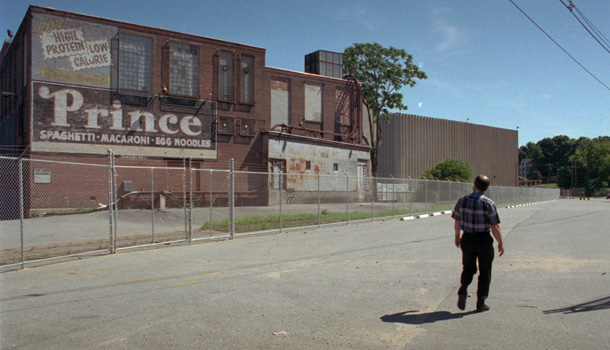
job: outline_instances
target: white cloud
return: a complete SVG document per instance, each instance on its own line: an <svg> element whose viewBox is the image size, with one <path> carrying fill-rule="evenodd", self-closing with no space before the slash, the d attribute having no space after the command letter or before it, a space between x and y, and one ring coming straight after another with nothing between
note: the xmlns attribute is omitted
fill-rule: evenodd
<svg viewBox="0 0 610 350"><path fill-rule="evenodd" d="M437 8L432 11L433 19L434 32L438 35L436 39L435 49L439 52L446 53L449 51L453 51L463 47L468 42L468 31L464 28L451 22L448 18L455 11L447 7Z"/></svg>
<svg viewBox="0 0 610 350"><path fill-rule="evenodd" d="M338 13L335 17L335 19L340 20L346 20L357 23L371 31L375 31L378 26L378 22L376 26L375 21L371 19L371 15L372 11L368 6L355 5L351 7L347 5L338 8Z"/></svg>
<svg viewBox="0 0 610 350"><path fill-rule="evenodd" d="M441 21L437 21L435 24L436 31L440 34L440 40L436 43L435 47L437 51L442 52L451 51L457 49L463 45L465 41L463 30L459 27L446 22Z"/></svg>

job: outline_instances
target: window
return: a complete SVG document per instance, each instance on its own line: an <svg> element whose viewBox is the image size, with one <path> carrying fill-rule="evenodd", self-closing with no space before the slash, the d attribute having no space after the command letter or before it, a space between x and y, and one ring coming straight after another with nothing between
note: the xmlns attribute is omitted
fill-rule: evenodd
<svg viewBox="0 0 610 350"><path fill-rule="evenodd" d="M351 95L346 86L335 90L336 102L336 110L335 123L342 126L348 126L351 124L350 119L350 101Z"/></svg>
<svg viewBox="0 0 610 350"><path fill-rule="evenodd" d="M243 117L240 121L240 135L243 136L254 136L255 130L254 131L254 126L255 124L253 119L243 119Z"/></svg>
<svg viewBox="0 0 610 350"><path fill-rule="evenodd" d="M123 33L120 35L119 56L119 89L129 90L139 92L144 92L148 93L152 92L152 70L153 42L152 38Z"/></svg>
<svg viewBox="0 0 610 350"><path fill-rule="evenodd" d="M280 124L290 124L290 80L281 78L271 78L271 127Z"/></svg>
<svg viewBox="0 0 610 350"><path fill-rule="evenodd" d="M322 86L317 84L305 83L305 120L315 122L322 122Z"/></svg>
<svg viewBox="0 0 610 350"><path fill-rule="evenodd" d="M233 84L234 80L233 65L233 53L229 51L220 51L219 58L219 100L224 101L233 101Z"/></svg>
<svg viewBox="0 0 610 350"><path fill-rule="evenodd" d="M269 161L271 177L270 175L270 189L286 189L286 182L282 175L286 173L286 160L282 159L270 159ZM281 188L280 186L281 183Z"/></svg>
<svg viewBox="0 0 610 350"><path fill-rule="evenodd" d="M241 102L244 103L250 104L254 102L253 97L253 84L254 76L253 72L254 64L254 58L247 56L242 56L241 61Z"/></svg>
<svg viewBox="0 0 610 350"><path fill-rule="evenodd" d="M306 170L311 170L311 161L306 161Z"/></svg>
<svg viewBox="0 0 610 350"><path fill-rule="evenodd" d="M192 45L175 43L170 43L170 57L169 90L170 94L188 96L198 96L198 48Z"/></svg>
<svg viewBox="0 0 610 350"><path fill-rule="evenodd" d="M339 169L338 164L339 163L333 163L333 171L338 172Z"/></svg>
<svg viewBox="0 0 610 350"><path fill-rule="evenodd" d="M234 133L234 118L232 117L226 117L220 116L219 119L219 124L218 133L220 134L233 135Z"/></svg>

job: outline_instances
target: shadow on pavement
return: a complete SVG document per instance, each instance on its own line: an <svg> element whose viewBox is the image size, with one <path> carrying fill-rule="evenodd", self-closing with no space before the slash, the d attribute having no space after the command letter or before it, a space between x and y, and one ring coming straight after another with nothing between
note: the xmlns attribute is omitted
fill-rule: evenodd
<svg viewBox="0 0 610 350"><path fill-rule="evenodd" d="M570 306L565 308L549 310L543 310L543 314L562 313L567 314L583 312L594 311L599 310L610 309L610 296L606 297L583 303Z"/></svg>
<svg viewBox="0 0 610 350"><path fill-rule="evenodd" d="M476 314L476 311L465 312L461 313L453 313L446 311L440 311L424 313L414 313L419 311L417 310L412 310L394 314L381 316L381 320L384 322L399 323L418 325L437 322L438 321L444 321L462 318L468 315Z"/></svg>

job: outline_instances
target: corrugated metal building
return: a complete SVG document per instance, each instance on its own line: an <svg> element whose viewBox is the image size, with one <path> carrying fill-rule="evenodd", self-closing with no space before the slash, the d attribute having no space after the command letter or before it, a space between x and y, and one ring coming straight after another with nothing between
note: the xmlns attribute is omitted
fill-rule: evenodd
<svg viewBox="0 0 610 350"><path fill-rule="evenodd" d="M382 124L383 134L379 155L378 177L418 178L428 169L449 158L456 158L470 165L474 175L481 174L487 174L492 180L492 185L501 186L518 186L518 131L512 130L414 115L396 113L392 115L390 124Z"/></svg>

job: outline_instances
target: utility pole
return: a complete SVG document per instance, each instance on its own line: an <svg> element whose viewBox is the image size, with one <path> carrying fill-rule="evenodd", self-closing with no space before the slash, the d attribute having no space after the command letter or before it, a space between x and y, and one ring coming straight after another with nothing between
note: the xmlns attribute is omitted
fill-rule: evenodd
<svg viewBox="0 0 610 350"><path fill-rule="evenodd" d="M572 175L571 182L572 186L570 187L574 188L577 187L577 164L578 160L576 159L574 159L570 162L572 162L572 167L571 165L572 171Z"/></svg>
<svg viewBox="0 0 610 350"><path fill-rule="evenodd" d="M547 171L549 183L551 183L553 180L554 174L553 169L553 165L549 163L547 166L548 170Z"/></svg>

